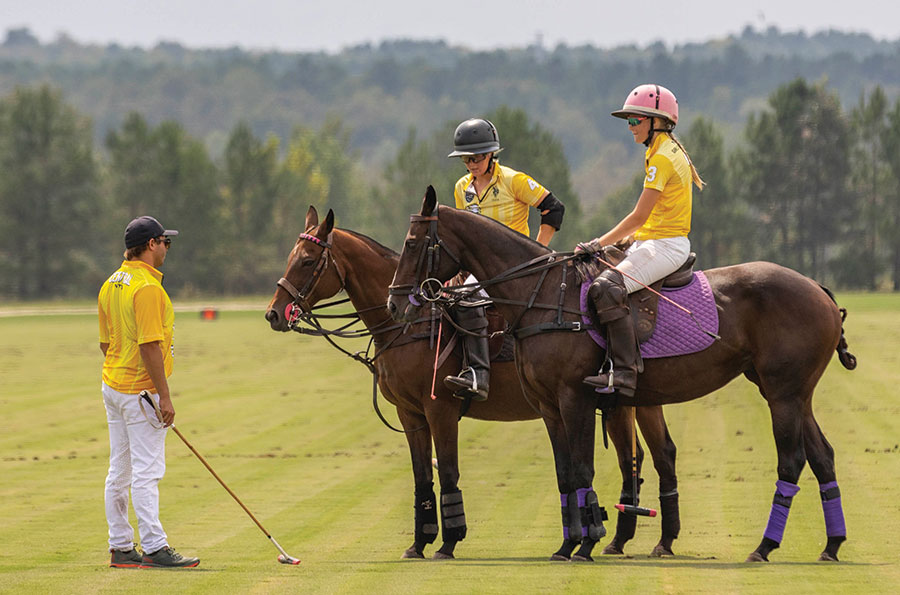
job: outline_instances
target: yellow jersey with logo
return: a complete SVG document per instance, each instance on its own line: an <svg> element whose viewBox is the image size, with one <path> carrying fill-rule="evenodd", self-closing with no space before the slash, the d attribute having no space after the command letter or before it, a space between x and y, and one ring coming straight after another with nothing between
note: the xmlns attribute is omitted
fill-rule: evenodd
<svg viewBox="0 0 900 595"><path fill-rule="evenodd" d="M102 375L104 382L113 389L126 394L136 394L145 389L153 392L157 392L144 365L139 346L147 342L162 341L165 374L168 378L173 368L173 337L174 313L171 301L161 284L163 274L155 268L139 260L126 260L116 272L111 275L101 288L98 298L99 332L100 342L109 344L103 366Z"/></svg>
<svg viewBox="0 0 900 595"><path fill-rule="evenodd" d="M474 191L472 174L468 174L457 181L454 190L455 203L457 208L469 210L489 217L525 235L529 235L528 208L538 206L547 190L528 175L494 162L493 167L493 174L490 182L480 195Z"/></svg>
<svg viewBox="0 0 900 595"><path fill-rule="evenodd" d="M667 134L662 133L657 135L645 153L645 166L646 176L642 187L661 191L659 198L645 223L634 235L636 240L643 240L687 236L691 227L692 197L692 178L689 160L677 143Z"/></svg>

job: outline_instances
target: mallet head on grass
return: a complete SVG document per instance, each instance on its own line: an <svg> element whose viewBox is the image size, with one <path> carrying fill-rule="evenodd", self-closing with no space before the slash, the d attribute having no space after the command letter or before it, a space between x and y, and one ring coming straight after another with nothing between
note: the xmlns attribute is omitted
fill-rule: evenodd
<svg viewBox="0 0 900 595"><path fill-rule="evenodd" d="M639 516L644 516L655 517L658 512L654 509L624 504L616 504L615 508L624 513Z"/></svg>
<svg viewBox="0 0 900 595"><path fill-rule="evenodd" d="M279 562L283 564L296 565L300 564L300 560L284 554L279 554L277 558Z"/></svg>

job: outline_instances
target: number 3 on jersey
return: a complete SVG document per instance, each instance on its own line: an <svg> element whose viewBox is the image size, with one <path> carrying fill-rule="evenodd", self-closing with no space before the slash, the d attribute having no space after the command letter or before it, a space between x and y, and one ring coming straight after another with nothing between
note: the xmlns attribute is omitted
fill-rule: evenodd
<svg viewBox="0 0 900 595"><path fill-rule="evenodd" d="M655 179L657 172L657 167L655 166L651 166L646 169L648 170L647 171L646 182L653 182Z"/></svg>

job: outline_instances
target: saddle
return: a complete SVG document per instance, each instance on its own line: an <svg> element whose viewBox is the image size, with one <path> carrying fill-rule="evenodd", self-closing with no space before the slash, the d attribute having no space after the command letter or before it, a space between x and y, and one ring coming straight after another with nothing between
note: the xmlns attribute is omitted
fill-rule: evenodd
<svg viewBox="0 0 900 595"><path fill-rule="evenodd" d="M696 260L696 254L691 252L686 261L680 268L662 279L650 285L651 291L647 289L642 289L629 295L629 305L639 343L644 343L650 338L656 327L659 297L658 292L663 288L675 288L682 287L690 283L693 277L693 266ZM603 258L615 266L625 258L625 253L614 246L606 246L603 250Z"/></svg>

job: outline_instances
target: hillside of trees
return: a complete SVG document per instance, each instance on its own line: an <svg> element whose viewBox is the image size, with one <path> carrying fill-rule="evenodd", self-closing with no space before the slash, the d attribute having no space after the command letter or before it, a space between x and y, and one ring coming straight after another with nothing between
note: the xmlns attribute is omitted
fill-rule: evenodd
<svg viewBox="0 0 900 595"><path fill-rule="evenodd" d="M335 209L338 225L361 231L396 249L426 185L433 182L443 203L451 203L452 183L465 169L446 157L456 123L475 114L490 117L500 129L504 163L531 174L567 203L567 219L552 246L561 251L602 232L631 207L639 192L642 147L635 146L619 121L608 116L635 84L652 80L677 93L683 113L677 130L710 187L696 194L692 243L704 268L761 257L783 263L834 287L900 290L900 149L900 44L834 32L810 36L746 29L740 36L685 46L524 48L477 53L438 42L395 41L328 54L257 53L240 50L193 50L169 42L150 49L82 45L64 36L45 45L21 29L8 31L0 50L0 297L26 299L91 295L120 259L122 228L133 215L148 213L183 231L168 263L167 285L176 294L235 294L268 291L281 272L308 205Z"/></svg>

